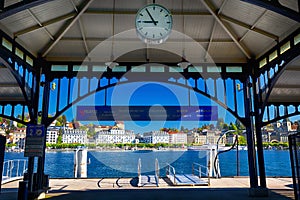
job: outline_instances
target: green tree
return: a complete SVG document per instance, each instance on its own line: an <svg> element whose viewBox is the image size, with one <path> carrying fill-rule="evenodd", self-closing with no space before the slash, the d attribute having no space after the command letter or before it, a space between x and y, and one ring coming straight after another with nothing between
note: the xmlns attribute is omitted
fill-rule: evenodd
<svg viewBox="0 0 300 200"><path fill-rule="evenodd" d="M24 128L25 126L25 125L18 122L17 124L17 128Z"/></svg>
<svg viewBox="0 0 300 200"><path fill-rule="evenodd" d="M65 126L67 121L65 114L64 116L63 114L61 118L62 122L62 125Z"/></svg>
<svg viewBox="0 0 300 200"><path fill-rule="evenodd" d="M41 124L42 122L42 117L40 116L38 116L38 124Z"/></svg>
<svg viewBox="0 0 300 200"><path fill-rule="evenodd" d="M238 120L235 121L235 126L236 126L238 131L237 132L238 134L242 134L245 129L246 129L244 125Z"/></svg>
<svg viewBox="0 0 300 200"><path fill-rule="evenodd" d="M60 134L57 139L57 144L61 144L62 142L62 136Z"/></svg>
<svg viewBox="0 0 300 200"><path fill-rule="evenodd" d="M209 124L205 124L201 127L202 131L204 129L208 129L209 131L210 127Z"/></svg>
<svg viewBox="0 0 300 200"><path fill-rule="evenodd" d="M55 124L55 126L57 126L61 127L62 125L62 123L61 122L57 120Z"/></svg>
<svg viewBox="0 0 300 200"><path fill-rule="evenodd" d="M87 131L87 134L89 138L93 138L95 136L96 132L94 130L90 129Z"/></svg>
<svg viewBox="0 0 300 200"><path fill-rule="evenodd" d="M185 129L184 126L181 126L180 130L182 133Z"/></svg>
<svg viewBox="0 0 300 200"><path fill-rule="evenodd" d="M243 145L243 146L247 144L246 138L243 136L239 135L238 138L239 145Z"/></svg>
<svg viewBox="0 0 300 200"><path fill-rule="evenodd" d="M236 131L232 133L237 134L238 134L238 129L236 125L231 122L229 126L229 130L234 130Z"/></svg>
<svg viewBox="0 0 300 200"><path fill-rule="evenodd" d="M224 122L223 127L221 130L225 129L223 130L229 130L229 126L226 122L225 124Z"/></svg>
<svg viewBox="0 0 300 200"><path fill-rule="evenodd" d="M85 126L80 126L79 129L85 131L87 131L88 128Z"/></svg>
<svg viewBox="0 0 300 200"><path fill-rule="evenodd" d="M6 122L9 127L10 127L11 121L12 120L6 119Z"/></svg>
<svg viewBox="0 0 300 200"><path fill-rule="evenodd" d="M222 130L224 125L224 119L222 118L218 118L216 126L217 129Z"/></svg>

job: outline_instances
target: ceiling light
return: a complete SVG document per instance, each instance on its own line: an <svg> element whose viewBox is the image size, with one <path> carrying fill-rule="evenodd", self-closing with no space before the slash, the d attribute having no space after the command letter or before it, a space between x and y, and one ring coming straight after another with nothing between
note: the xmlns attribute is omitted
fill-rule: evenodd
<svg viewBox="0 0 300 200"><path fill-rule="evenodd" d="M187 61L183 58L182 57L182 61L177 64L177 65L183 69L185 69L191 65L191 63Z"/></svg>
<svg viewBox="0 0 300 200"><path fill-rule="evenodd" d="M111 62L106 62L105 65L111 69L112 69L117 66L119 66L119 63L113 61Z"/></svg>

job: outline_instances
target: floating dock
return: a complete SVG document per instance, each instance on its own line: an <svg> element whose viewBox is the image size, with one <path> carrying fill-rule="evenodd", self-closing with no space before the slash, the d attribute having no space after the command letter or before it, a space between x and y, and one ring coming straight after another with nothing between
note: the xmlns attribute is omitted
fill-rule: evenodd
<svg viewBox="0 0 300 200"><path fill-rule="evenodd" d="M149 186L147 187L151 186L149 187L153 186L151 187L155 186L155 187L159 186L158 183L158 181L155 175L142 175L139 180L138 186L140 187L144 187L147 186L145 187Z"/></svg>
<svg viewBox="0 0 300 200"><path fill-rule="evenodd" d="M209 186L208 181L206 181L200 178L199 177L192 174L181 174L174 176L167 175L167 176L172 183L174 185L183 186L187 185L186 186L190 185L191 186Z"/></svg>
<svg viewBox="0 0 300 200"><path fill-rule="evenodd" d="M159 187L159 172L160 168L159 166L158 159L155 159L155 175L142 175L142 165L141 158L139 158L138 163L138 184L137 182L138 187L150 186L154 186Z"/></svg>
<svg viewBox="0 0 300 200"><path fill-rule="evenodd" d="M175 168L169 164L168 165L167 170L167 174L166 172L167 177L172 184L176 186L183 186L187 185L194 186L208 186L210 183L209 169L206 167L196 163L193 163L192 168L192 174L177 174Z"/></svg>

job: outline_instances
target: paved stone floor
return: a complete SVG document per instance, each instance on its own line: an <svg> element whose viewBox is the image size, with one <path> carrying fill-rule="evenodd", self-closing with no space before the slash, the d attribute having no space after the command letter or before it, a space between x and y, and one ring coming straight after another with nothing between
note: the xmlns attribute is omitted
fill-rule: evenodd
<svg viewBox="0 0 300 200"><path fill-rule="evenodd" d="M50 179L50 186L51 188L44 198L49 199L68 199L72 200L77 199L85 200L94 199L101 199L108 200L112 199L125 200L129 199L162 200L187 200L202 199L206 200L215 199L235 200L248 199L254 200L265 199L283 200L284 199L294 199L293 193L292 182L292 178L267 178L267 183L269 190L269 197L249 197L249 177L235 177L231 178L211 179L211 182L210 186L172 186L167 179L164 178L160 179L160 187L136 187L136 179L123 178L119 179ZM0 199L3 200L17 199L18 180L13 182L2 185L2 192L0 195Z"/></svg>

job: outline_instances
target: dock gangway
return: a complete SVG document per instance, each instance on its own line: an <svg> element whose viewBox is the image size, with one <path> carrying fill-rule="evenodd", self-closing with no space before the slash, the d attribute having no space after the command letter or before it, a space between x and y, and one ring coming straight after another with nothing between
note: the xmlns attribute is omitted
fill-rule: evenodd
<svg viewBox="0 0 300 200"><path fill-rule="evenodd" d="M209 170L206 166L201 165L197 163L193 163L192 166L192 174L177 174L175 169L172 165L168 164L167 163L166 173L167 177L171 182L173 185L178 186L188 185L197 186L206 186L210 185L210 181Z"/></svg>
<svg viewBox="0 0 300 200"><path fill-rule="evenodd" d="M138 163L138 187L150 186L154 186L159 187L159 177L160 177L159 173L160 169L158 159L155 159L155 174L153 175L142 175L141 169L142 171L142 165L141 158L139 158Z"/></svg>

